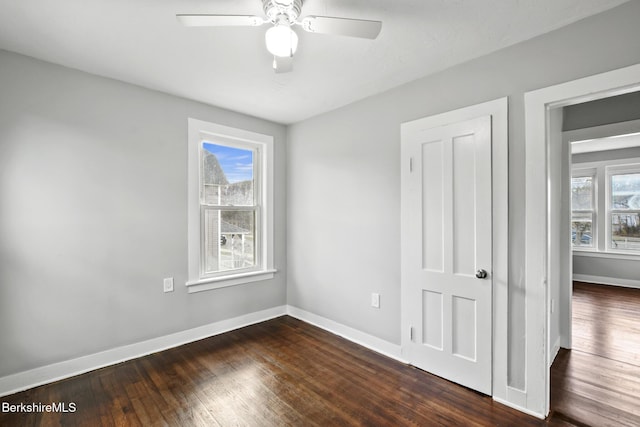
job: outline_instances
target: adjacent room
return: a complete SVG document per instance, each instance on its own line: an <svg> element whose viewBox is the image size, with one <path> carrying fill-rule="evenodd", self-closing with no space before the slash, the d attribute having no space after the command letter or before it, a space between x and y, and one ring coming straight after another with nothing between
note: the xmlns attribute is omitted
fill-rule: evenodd
<svg viewBox="0 0 640 427"><path fill-rule="evenodd" d="M0 425L638 425L637 375L639 339L640 226L640 2L633 0L456 1L430 0L175 0L163 1L0 0ZM602 367L596 382L583 370L590 365Z"/></svg>
<svg viewBox="0 0 640 427"><path fill-rule="evenodd" d="M559 251L565 254L558 257L560 285L552 297L558 308L552 315L552 319L559 319L557 339L550 351L558 354L551 368L552 381L551 408L553 412L585 424L602 425L633 425L638 423L639 412L634 392L640 372L637 354L640 337L637 314L640 301L640 269L636 257L640 240L637 195L640 190L640 175L637 168L640 163L640 91L560 107L562 119L561 137L554 141L561 152L554 152L556 158L561 159L555 166L562 166L558 181L563 197L555 197L561 200L562 223L572 223L559 231Z"/></svg>

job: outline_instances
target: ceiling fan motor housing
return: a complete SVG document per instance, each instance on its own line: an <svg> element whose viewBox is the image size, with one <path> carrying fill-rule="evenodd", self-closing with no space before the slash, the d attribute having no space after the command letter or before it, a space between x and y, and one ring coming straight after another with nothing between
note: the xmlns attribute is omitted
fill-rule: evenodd
<svg viewBox="0 0 640 427"><path fill-rule="evenodd" d="M266 15L271 22L275 23L281 20L284 16L290 25L294 24L299 16L300 16L303 0L263 0L263 9Z"/></svg>

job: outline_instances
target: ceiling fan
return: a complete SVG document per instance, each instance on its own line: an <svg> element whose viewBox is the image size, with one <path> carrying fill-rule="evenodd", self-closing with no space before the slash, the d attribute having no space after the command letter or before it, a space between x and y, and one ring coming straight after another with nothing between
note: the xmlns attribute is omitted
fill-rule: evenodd
<svg viewBox="0 0 640 427"><path fill-rule="evenodd" d="M297 49L298 41L298 36L292 28L295 25L301 26L303 30L312 33L326 34L375 39L381 31L382 22L378 21L365 20L320 16L308 16L298 20L304 0L262 0L265 17L246 15L176 14L177 19L184 25L196 27L219 26L260 26L266 24L272 24L265 34L266 48L274 56L273 67L277 74L292 71L292 58Z"/></svg>

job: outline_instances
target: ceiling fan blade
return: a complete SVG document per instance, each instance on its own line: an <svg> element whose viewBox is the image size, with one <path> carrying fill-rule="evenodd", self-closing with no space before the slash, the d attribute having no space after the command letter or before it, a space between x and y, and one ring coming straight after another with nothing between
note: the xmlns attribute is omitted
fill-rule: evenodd
<svg viewBox="0 0 640 427"><path fill-rule="evenodd" d="M374 39L379 35L382 27L382 22L378 21L363 20L318 16L307 16L300 22L304 30L313 33L329 34L363 38Z"/></svg>
<svg viewBox="0 0 640 427"><path fill-rule="evenodd" d="M258 16L240 15L214 15L200 14L202 15L177 14L176 17L179 22L186 26L194 27L209 26L260 26L267 22L269 22Z"/></svg>
<svg viewBox="0 0 640 427"><path fill-rule="evenodd" d="M274 70L277 74L291 72L293 69L293 57L282 57L274 56L274 63L273 61Z"/></svg>

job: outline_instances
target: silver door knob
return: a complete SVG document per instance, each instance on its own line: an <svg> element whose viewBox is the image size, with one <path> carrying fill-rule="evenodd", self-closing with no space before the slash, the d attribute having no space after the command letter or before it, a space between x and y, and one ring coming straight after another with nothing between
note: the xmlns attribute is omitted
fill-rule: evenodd
<svg viewBox="0 0 640 427"><path fill-rule="evenodd" d="M484 279L487 278L488 274L486 270L482 269L481 269L476 272L476 278L480 279Z"/></svg>

